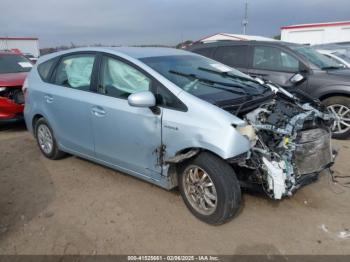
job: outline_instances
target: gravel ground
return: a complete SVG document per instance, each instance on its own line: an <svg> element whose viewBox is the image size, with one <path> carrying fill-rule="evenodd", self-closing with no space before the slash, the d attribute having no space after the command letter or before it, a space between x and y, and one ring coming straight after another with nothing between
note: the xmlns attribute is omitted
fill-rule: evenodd
<svg viewBox="0 0 350 262"><path fill-rule="evenodd" d="M301 189L291 198L280 201L273 201L262 195L243 193L242 211L235 219L221 226L210 226L199 221L186 209L178 191L167 191L137 179L76 157L70 157L57 161L48 160L41 155L35 141L21 124L0 132L0 254L190 254L350 254L350 189L331 182L327 173L323 173L318 182ZM335 146L340 150L334 170L336 175L350 175L350 141L334 141Z"/></svg>

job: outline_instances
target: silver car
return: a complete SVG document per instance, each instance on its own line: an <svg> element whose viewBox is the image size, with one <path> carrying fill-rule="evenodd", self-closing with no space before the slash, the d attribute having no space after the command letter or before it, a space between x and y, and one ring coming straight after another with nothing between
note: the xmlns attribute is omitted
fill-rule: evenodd
<svg viewBox="0 0 350 262"><path fill-rule="evenodd" d="M280 199L291 195L298 188L317 179L318 173L333 164L333 155L330 142L330 127L334 118L315 101L301 95L297 97L277 86L257 80L215 61L196 54L174 49L160 48L82 48L56 53L41 57L30 73L23 87L25 95L25 119L28 130L33 133L43 154L50 159L60 159L67 153L79 156L145 180L169 190L178 187L186 205L196 217L210 224L221 224L233 217L239 211L242 187L262 190L273 199Z"/></svg>

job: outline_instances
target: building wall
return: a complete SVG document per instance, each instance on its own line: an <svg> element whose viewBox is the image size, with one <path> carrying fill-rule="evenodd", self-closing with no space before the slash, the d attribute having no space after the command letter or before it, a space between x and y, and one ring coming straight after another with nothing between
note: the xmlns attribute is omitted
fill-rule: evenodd
<svg viewBox="0 0 350 262"><path fill-rule="evenodd" d="M38 40L28 40L14 39L16 40L10 39L0 39L0 50L11 49L18 49L23 53L29 53L35 56L35 57L39 57L40 53L39 52L39 47Z"/></svg>
<svg viewBox="0 0 350 262"><path fill-rule="evenodd" d="M343 42L350 41L350 25L343 25L339 26L325 26L305 28L283 29L281 31L281 40L283 41L296 43L303 44L321 44L339 42Z"/></svg>

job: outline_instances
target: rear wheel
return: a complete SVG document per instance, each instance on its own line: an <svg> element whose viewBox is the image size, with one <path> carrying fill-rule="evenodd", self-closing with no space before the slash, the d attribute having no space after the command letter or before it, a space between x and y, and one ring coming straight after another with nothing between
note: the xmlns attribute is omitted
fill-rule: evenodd
<svg viewBox="0 0 350 262"><path fill-rule="evenodd" d="M332 127L333 138L341 139L345 139L349 137L350 135L350 98L346 97L338 96L334 97L332 97L328 98L323 101L323 104L326 105L329 110L335 114L337 118L336 119Z"/></svg>
<svg viewBox="0 0 350 262"><path fill-rule="evenodd" d="M64 152L59 150L57 144L57 143L51 128L47 122L44 118L40 118L36 123L35 128L35 133L37 142L40 149L43 154L48 158L54 160L62 158L65 154Z"/></svg>
<svg viewBox="0 0 350 262"><path fill-rule="evenodd" d="M236 214L240 207L241 193L239 183L233 170L224 160L212 154L204 152L194 158L183 163L179 169L178 182L181 194L187 207L196 217L205 222L211 224L220 224L224 223L230 219Z"/></svg>

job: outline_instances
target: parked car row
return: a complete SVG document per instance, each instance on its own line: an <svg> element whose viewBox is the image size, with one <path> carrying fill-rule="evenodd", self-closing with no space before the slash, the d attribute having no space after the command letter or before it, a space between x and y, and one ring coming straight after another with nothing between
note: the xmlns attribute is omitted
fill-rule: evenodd
<svg viewBox="0 0 350 262"><path fill-rule="evenodd" d="M311 47L279 41L219 41L210 43L198 43L190 47L189 50L213 59L235 68L254 77L257 77L268 80L285 88L292 92L302 92L314 99L318 99L332 111L337 117L332 128L334 137L342 139L349 137L350 133L350 70L344 68L337 63L316 51Z"/></svg>
<svg viewBox="0 0 350 262"><path fill-rule="evenodd" d="M22 86L27 74L31 69L33 65L31 61L24 56L13 52L4 52L0 51L0 123L5 122L12 122L20 120L23 120L24 96L22 90Z"/></svg>
<svg viewBox="0 0 350 262"><path fill-rule="evenodd" d="M59 159L67 153L79 156L148 181L166 189L171 189L178 186L187 207L196 217L210 224L221 224L233 217L240 208L241 188L249 188L263 191L273 199L281 199L291 195L299 188L316 180L320 172L333 165L335 155L331 147L331 127L339 138L348 134L343 124L347 122L348 98L341 92L348 92L346 76L338 72L333 62L297 45L261 43L236 44L224 42L213 44L193 46L191 50L212 58L181 50L161 48L84 48L65 51L41 57L29 74L24 84L25 102L24 116L28 130L33 133L44 156L51 159ZM264 79L255 79L229 66L234 66L245 72ZM314 98L320 98L335 114Z"/></svg>

